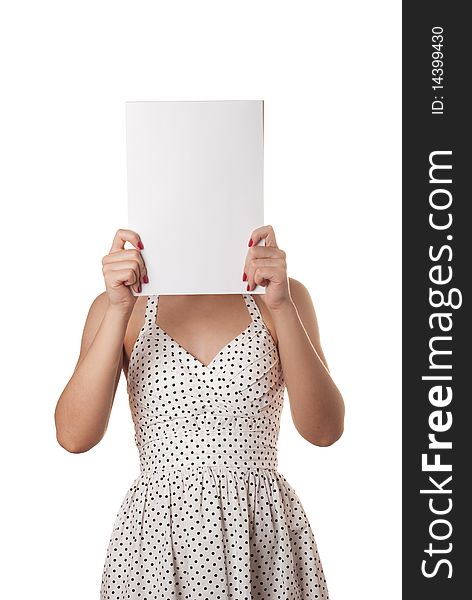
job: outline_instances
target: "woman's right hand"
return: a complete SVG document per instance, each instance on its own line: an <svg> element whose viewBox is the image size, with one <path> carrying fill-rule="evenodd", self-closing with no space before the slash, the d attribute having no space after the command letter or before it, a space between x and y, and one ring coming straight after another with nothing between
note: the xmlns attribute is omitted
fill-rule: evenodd
<svg viewBox="0 0 472 600"><path fill-rule="evenodd" d="M103 272L108 298L111 305L131 311L137 299L130 290L131 285L137 293L141 293L141 281L148 283L147 271L141 252L144 247L139 235L134 231L126 229L119 229L116 233L109 253L102 260ZM135 248L125 249L124 247L126 241L130 242Z"/></svg>

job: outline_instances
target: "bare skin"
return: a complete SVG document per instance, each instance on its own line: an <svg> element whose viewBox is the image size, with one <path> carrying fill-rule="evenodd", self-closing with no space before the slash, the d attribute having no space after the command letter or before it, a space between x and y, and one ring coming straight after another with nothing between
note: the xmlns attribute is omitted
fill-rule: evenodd
<svg viewBox="0 0 472 600"><path fill-rule="evenodd" d="M143 322L147 297L134 297L129 287L140 291L140 283L147 280L146 268L140 252L142 242L138 234L129 230L117 230L109 255L102 259L106 291L98 295L92 303L84 326L79 357L73 374L59 398L55 412L56 436L60 445L70 452L85 452L95 446L105 435L118 383L122 372L127 376L129 359ZM255 229L251 235L252 244L248 249L243 279L248 281L248 290L253 290L256 284L266 286L266 294L254 296L266 325L278 349L288 394L293 422L299 434L312 444L319 446L330 446L342 436L344 419L344 401L331 376L321 347L319 329L314 307L309 292L303 284L287 275L285 252L278 248L271 225ZM248 326L251 318L241 295L164 295L159 297L158 325L202 364L209 364L222 348ZM125 240L133 244L134 249L124 249ZM265 240L265 246L255 246L261 238Z"/></svg>

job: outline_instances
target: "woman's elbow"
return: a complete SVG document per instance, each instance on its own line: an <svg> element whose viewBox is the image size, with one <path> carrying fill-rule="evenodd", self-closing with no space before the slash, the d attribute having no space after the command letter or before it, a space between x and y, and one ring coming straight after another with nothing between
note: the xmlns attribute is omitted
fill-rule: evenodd
<svg viewBox="0 0 472 600"><path fill-rule="evenodd" d="M65 440L58 436L56 436L56 440L61 447L70 453L77 454L84 453L91 449L91 446L86 446L83 444L78 444L73 441L69 440Z"/></svg>
<svg viewBox="0 0 472 600"><path fill-rule="evenodd" d="M72 416L65 417L57 407L54 414L54 423L57 443L64 449L70 453L75 454L79 454L87 452L100 442L103 437L104 431L101 435L99 431L92 431L88 427L86 434L81 427L73 426L76 419Z"/></svg>
<svg viewBox="0 0 472 600"><path fill-rule="evenodd" d="M332 445L336 442L341 438L344 431L344 427L342 425L337 431L332 433L331 435L318 438L315 438L311 443L318 446L323 447L327 447Z"/></svg>
<svg viewBox="0 0 472 600"><path fill-rule="evenodd" d="M310 443L313 445L321 447L327 447L332 445L341 438L344 431L344 423L340 422L338 426L329 430L320 430L313 432L305 433L299 429L300 435Z"/></svg>
<svg viewBox="0 0 472 600"><path fill-rule="evenodd" d="M86 436L77 434L76 432L71 431L67 428L61 427L56 423L56 441L61 447L70 453L75 454L79 454L87 452L100 442L103 437L96 434L92 437L90 434Z"/></svg>

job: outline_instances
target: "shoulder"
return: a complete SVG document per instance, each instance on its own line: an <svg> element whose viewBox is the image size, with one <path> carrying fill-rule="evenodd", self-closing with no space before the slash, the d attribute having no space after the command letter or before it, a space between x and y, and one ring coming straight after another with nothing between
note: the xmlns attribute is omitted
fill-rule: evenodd
<svg viewBox="0 0 472 600"><path fill-rule="evenodd" d="M303 283L298 280L293 278L294 277L288 277L289 285L292 296L293 298L293 294L296 294L300 296L309 292L307 288Z"/></svg>
<svg viewBox="0 0 472 600"><path fill-rule="evenodd" d="M108 295L106 291L100 293L94 298L92 300L89 306L85 324L86 331L90 331L92 335L94 335L100 324L105 314L109 304Z"/></svg>
<svg viewBox="0 0 472 600"><path fill-rule="evenodd" d="M307 333L309 338L327 368L327 362L321 346L319 324L312 297L307 287L301 282L293 278L289 277L289 286L291 298L301 321Z"/></svg>
<svg viewBox="0 0 472 600"><path fill-rule="evenodd" d="M108 296L106 291L105 291L98 294L92 301L90 307L89 312L100 313L105 311L108 305Z"/></svg>
<svg viewBox="0 0 472 600"><path fill-rule="evenodd" d="M109 301L107 292L105 291L98 294L92 301L89 307L88 312L88 318L94 320L98 319L101 321L109 305ZM137 298L133 310L132 317L135 313L139 313L143 312L147 302L147 296L141 296Z"/></svg>
<svg viewBox="0 0 472 600"><path fill-rule="evenodd" d="M85 325L85 331L87 336L94 336L102 321L109 306L109 301L107 292L105 291L98 294L92 301L89 307ZM145 312L148 296L141 296L137 298L129 318L129 323L131 323L133 327L141 327Z"/></svg>
<svg viewBox="0 0 472 600"><path fill-rule="evenodd" d="M289 284L290 295L297 309L302 309L313 308L313 302L310 293L308 289L303 283L296 279L290 277L288 278Z"/></svg>
<svg viewBox="0 0 472 600"><path fill-rule="evenodd" d="M102 292L95 297L90 303L85 321L82 338L82 350L86 349L93 339L102 321L108 306L108 296L106 292Z"/></svg>

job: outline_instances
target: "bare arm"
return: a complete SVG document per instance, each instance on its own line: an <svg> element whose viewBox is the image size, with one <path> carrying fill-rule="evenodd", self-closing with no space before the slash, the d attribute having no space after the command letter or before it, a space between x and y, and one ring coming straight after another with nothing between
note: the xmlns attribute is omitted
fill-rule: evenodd
<svg viewBox="0 0 472 600"><path fill-rule="evenodd" d="M58 400L54 415L57 441L66 450L76 453L86 452L98 443L103 437L106 431L123 364L123 344L129 320L137 298L131 293L130 286L134 287L137 292L141 292L141 281L148 281L145 265L140 251L143 247L139 235L133 231L120 229L116 234L109 254L102 259L106 290L93 301L89 310L83 332L79 357L74 371ZM124 249L126 240L136 247L131 249Z"/></svg>
<svg viewBox="0 0 472 600"><path fill-rule="evenodd" d="M315 445L326 446L333 444L343 434L345 409L343 399L329 372L325 358L321 348L317 319L312 301L308 291L301 283L287 276L286 253L278 247L273 226L267 225L253 230L245 263L245 272L248 282L248 291L255 288L255 283L266 287L266 292L261 297L270 311L276 331L279 353L290 402L292 418L297 430L306 440ZM264 246L257 245L260 240L266 241Z"/></svg>
<svg viewBox="0 0 472 600"><path fill-rule="evenodd" d="M105 291L92 302L86 321L83 333L79 358L73 374L62 393L57 404L55 412L56 436L60 445L71 452L85 452L97 444L105 434L122 368L123 352L123 342L130 314L109 304L108 297Z"/></svg>
<svg viewBox="0 0 472 600"><path fill-rule="evenodd" d="M315 310L309 292L303 284L290 277L290 292L292 301L271 312L276 331L280 356L288 393L293 421L298 432L311 443L320 446L330 445L339 439L343 432L344 414L344 402L341 394L330 375L320 342L319 330Z"/></svg>

